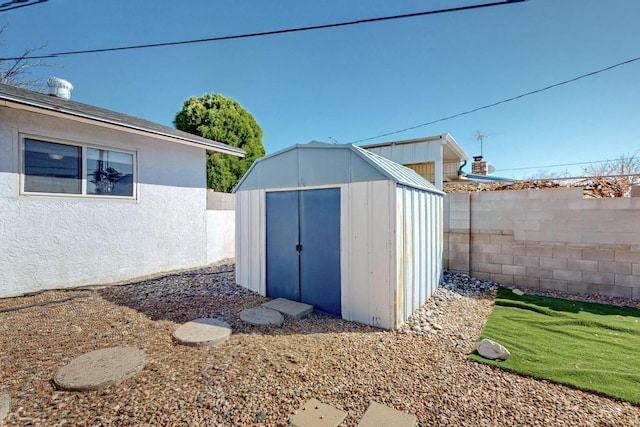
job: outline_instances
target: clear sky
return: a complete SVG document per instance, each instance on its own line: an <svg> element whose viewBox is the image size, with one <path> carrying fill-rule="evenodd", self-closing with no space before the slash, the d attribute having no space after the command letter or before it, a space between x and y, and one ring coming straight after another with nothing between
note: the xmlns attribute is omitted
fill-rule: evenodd
<svg viewBox="0 0 640 427"><path fill-rule="evenodd" d="M59 57L49 61L61 67L38 70L32 77L61 77L74 84L73 100L152 120L170 126L186 98L210 92L232 97L254 115L264 132L266 153L313 140L347 143L422 124L509 98L640 56L640 0L530 0L523 3L345 27L244 39L178 46ZM0 24L6 24L2 57L20 56L24 49L47 43L44 53L196 39L332 23L484 3L476 0L188 0L50 0L36 5L0 12ZM450 133L471 157L481 152L475 131L488 135L483 144L484 158L496 168L495 175L518 178L550 173L581 174L585 165L554 167L542 166L612 159L640 150L640 60L579 81L458 118L367 141L376 143Z"/></svg>

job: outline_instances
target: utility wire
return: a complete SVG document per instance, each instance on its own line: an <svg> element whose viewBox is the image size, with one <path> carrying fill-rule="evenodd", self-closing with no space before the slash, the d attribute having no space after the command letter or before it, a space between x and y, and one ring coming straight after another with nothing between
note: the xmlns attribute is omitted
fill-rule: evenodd
<svg viewBox="0 0 640 427"><path fill-rule="evenodd" d="M14 9L25 7L32 6L48 1L49 0L35 0L30 3L26 3L30 0L10 0L0 4L0 12L2 12Z"/></svg>
<svg viewBox="0 0 640 427"><path fill-rule="evenodd" d="M495 173L496 172L516 171L523 170L538 169L545 168L560 167L569 166L586 165L599 163L603 163L623 161L632 160L637 159L634 157L630 157L628 158L609 159L594 161L586 162L570 163L550 165L535 166L529 167L523 167L504 169L496 169Z"/></svg>
<svg viewBox="0 0 640 427"><path fill-rule="evenodd" d="M557 87L571 83L615 68L635 62L640 60L640 56L594 71L557 83L538 89L534 90L509 98L496 102L435 120L402 129L393 131L362 139L350 142L352 144L366 141L396 134L448 120L500 105L506 103L528 96L535 94Z"/></svg>
<svg viewBox="0 0 640 427"><path fill-rule="evenodd" d="M3 60L14 60L56 58L62 56L96 53L171 46L210 42L266 36L322 29L348 26L378 22L410 18L435 14L454 12L505 5L527 1L528 0L506 0L498 2L486 3L482 4L419 12L397 15L363 19L343 22L285 29L260 32L236 35L223 36L200 39L158 43L126 46L118 47L71 51L61 52L23 57L1 58Z"/></svg>

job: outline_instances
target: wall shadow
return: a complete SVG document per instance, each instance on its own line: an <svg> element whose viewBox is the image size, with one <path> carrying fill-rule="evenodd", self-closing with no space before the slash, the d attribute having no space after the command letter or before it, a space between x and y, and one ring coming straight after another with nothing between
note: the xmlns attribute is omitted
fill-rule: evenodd
<svg viewBox="0 0 640 427"><path fill-rule="evenodd" d="M97 291L100 296L109 302L136 310L154 321L168 320L179 324L201 318L214 318L222 320L230 324L234 334L243 333L255 333L266 335L318 334L343 332L354 333L368 333L385 331L375 327L341 319L315 312L301 319L285 318L282 327L268 327L251 325L240 320L240 313L245 309L258 306L270 300L235 283L235 264L221 264L199 270L170 274L150 279L102 288Z"/></svg>

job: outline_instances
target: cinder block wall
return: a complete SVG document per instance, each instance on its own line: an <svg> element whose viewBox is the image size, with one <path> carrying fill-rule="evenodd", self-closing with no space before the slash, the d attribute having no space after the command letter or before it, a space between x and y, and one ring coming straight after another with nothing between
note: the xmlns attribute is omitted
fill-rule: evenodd
<svg viewBox="0 0 640 427"><path fill-rule="evenodd" d="M582 189L566 189L530 190L491 192L453 193L445 196L444 253L444 266L450 270L468 273L482 280L492 280L506 285L635 298L640 298L640 198L582 199Z"/></svg>

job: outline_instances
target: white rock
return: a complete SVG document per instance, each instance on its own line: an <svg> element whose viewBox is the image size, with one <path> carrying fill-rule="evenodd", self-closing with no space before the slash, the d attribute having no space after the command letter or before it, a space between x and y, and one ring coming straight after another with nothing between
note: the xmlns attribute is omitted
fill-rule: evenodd
<svg viewBox="0 0 640 427"><path fill-rule="evenodd" d="M510 353L505 347L498 343L489 339L483 339L478 343L477 348L479 354L483 357L493 360L499 359L504 360L509 359Z"/></svg>
<svg viewBox="0 0 640 427"><path fill-rule="evenodd" d="M511 291L515 294L519 296L525 295L524 294L524 292L522 290L515 288Z"/></svg>

